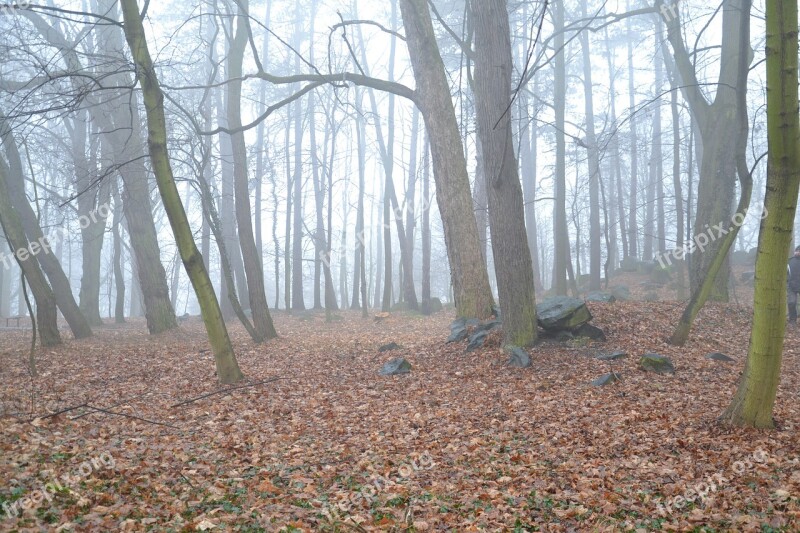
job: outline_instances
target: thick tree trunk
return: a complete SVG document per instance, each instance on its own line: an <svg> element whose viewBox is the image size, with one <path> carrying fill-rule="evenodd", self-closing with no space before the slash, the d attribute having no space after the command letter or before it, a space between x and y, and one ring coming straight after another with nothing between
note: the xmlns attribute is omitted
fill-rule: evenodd
<svg viewBox="0 0 800 533"><path fill-rule="evenodd" d="M722 419L733 425L761 428L774 428L773 412L780 376L786 324L786 280L787 276L786 251L790 244L800 188L800 110L798 106L798 3L793 0L766 0L767 40L766 45L767 79L767 120L769 156L765 202L766 216L761 222L755 280L754 316L748 356L744 372L740 379L737 392Z"/></svg>
<svg viewBox="0 0 800 533"><path fill-rule="evenodd" d="M463 146L443 62L438 48L427 2L423 0L401 0L400 5L412 66L417 84L416 94L420 110L423 115L431 143L438 204L442 218L457 312L459 316L466 317L488 318L492 314L493 300L485 264L479 246L477 227L472 209L472 202Z"/></svg>
<svg viewBox="0 0 800 533"><path fill-rule="evenodd" d="M478 131L483 149L484 169L488 194L489 218L493 254L506 344L517 346L530 346L537 340L537 325L533 271L525 226L522 193L514 147L511 111L511 79L513 68L510 39L510 31L506 0L483 0L474 4L476 49L475 72L475 85Z"/></svg>

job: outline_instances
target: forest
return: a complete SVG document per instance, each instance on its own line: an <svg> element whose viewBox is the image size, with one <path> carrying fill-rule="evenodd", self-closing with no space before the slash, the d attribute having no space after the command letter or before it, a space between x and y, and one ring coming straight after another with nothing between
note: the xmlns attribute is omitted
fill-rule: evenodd
<svg viewBox="0 0 800 533"><path fill-rule="evenodd" d="M0 1L0 531L514 531L800 531L800 331L797 320L800 285L800 120L798 2L784 0L159 0Z"/></svg>

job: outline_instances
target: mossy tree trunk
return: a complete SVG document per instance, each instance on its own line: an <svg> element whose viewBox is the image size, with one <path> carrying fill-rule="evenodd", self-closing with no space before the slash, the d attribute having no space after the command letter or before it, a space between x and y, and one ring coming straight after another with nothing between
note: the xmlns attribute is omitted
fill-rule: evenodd
<svg viewBox="0 0 800 533"><path fill-rule="evenodd" d="M241 380L243 375L238 365L214 290L202 257L198 250L175 182L167 149L167 133L164 109L164 98L148 48L144 30L136 0L121 0L125 33L137 70L137 77L143 93L147 116L149 151L159 190L184 266L193 286L201 308L202 315L215 358L219 380L225 384Z"/></svg>
<svg viewBox="0 0 800 533"><path fill-rule="evenodd" d="M769 155L765 203L766 215L761 222L755 280L754 315L747 362L732 403L722 416L722 420L733 425L761 428L774 427L773 410L779 383L786 322L786 251L790 246L800 184L800 110L798 106L798 3L794 0L766 0L767 120Z"/></svg>

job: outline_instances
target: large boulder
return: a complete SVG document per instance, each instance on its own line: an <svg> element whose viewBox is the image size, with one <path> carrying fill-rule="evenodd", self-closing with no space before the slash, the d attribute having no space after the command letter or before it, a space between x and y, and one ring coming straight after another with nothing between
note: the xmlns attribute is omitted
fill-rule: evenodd
<svg viewBox="0 0 800 533"><path fill-rule="evenodd" d="M611 293L603 292L599 291L595 291L588 294L585 299L588 302L613 303L618 299Z"/></svg>
<svg viewBox="0 0 800 533"><path fill-rule="evenodd" d="M591 320L592 316L583 300L562 296L545 299L536 306L539 325L546 330L567 330L572 331L576 330Z"/></svg>

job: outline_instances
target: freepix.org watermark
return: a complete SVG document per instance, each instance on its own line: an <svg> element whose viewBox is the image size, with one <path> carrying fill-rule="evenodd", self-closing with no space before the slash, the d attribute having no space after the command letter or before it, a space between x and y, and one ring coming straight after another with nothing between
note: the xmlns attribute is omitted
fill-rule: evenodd
<svg viewBox="0 0 800 533"><path fill-rule="evenodd" d="M10 253L4 253L0 254L0 262L6 270L10 269L15 261L23 262L37 256L41 253L50 254L53 246L62 240L67 231L63 228L47 236L42 237L36 241L30 243L25 247L20 248ZM105 220L110 214L111 210L109 204L103 204L87 215L81 215L78 220L81 229L85 229L101 220Z"/></svg>
<svg viewBox="0 0 800 533"><path fill-rule="evenodd" d="M33 4L29 1L22 1L24 2L6 3L0 3L0 17L7 15L12 15L16 14L19 10L23 9L27 9Z"/></svg>
<svg viewBox="0 0 800 533"><path fill-rule="evenodd" d="M703 253L710 244L727 235L736 229L742 227L748 219L751 212L747 209L742 213L737 212L731 219L731 224L726 227L724 221L714 226L707 226L706 231L696 234L693 239L683 246L657 254L654 259L662 268L666 268L672 265L673 259L680 261L686 256L691 254L698 250ZM768 212L765 207L761 214L761 219L767 218Z"/></svg>
<svg viewBox="0 0 800 533"><path fill-rule="evenodd" d="M6 519L17 518L25 511L40 507L45 500L52 504L53 494L68 492L82 481L88 478L93 474L103 469L113 471L116 467L116 462L113 456L108 452L104 452L99 455L85 461L79 465L75 471L66 474L58 478L53 477L49 482L41 484L37 490L33 490L13 502L4 501L1 506Z"/></svg>

